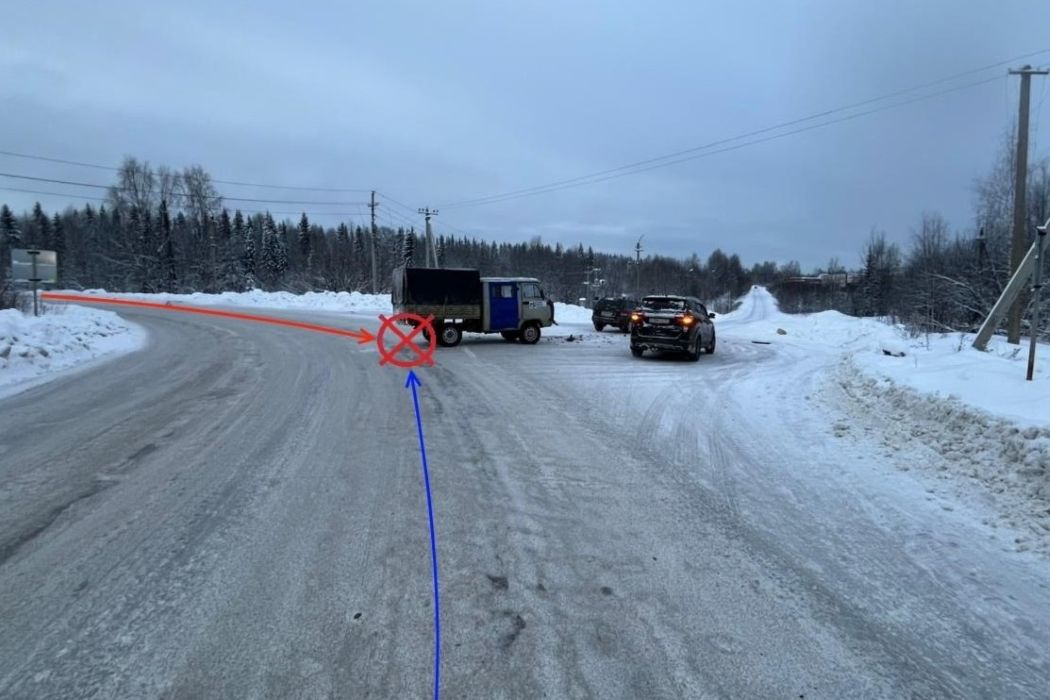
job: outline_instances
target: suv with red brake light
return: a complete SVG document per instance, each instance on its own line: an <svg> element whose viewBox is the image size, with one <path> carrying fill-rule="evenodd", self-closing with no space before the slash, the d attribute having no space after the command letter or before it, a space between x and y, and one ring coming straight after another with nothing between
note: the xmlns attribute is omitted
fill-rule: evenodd
<svg viewBox="0 0 1050 700"><path fill-rule="evenodd" d="M716 314L709 313L701 301L693 297L666 295L653 295L644 298L637 309L630 314L630 348L633 355L638 358L647 350L683 353L692 361L697 361L702 351L714 353L716 341L714 324L711 320Z"/></svg>

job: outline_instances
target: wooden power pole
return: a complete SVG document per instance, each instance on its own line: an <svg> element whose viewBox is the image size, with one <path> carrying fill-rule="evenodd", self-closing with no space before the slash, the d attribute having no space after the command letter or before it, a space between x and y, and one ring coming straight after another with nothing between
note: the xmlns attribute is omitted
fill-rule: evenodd
<svg viewBox="0 0 1050 700"><path fill-rule="evenodd" d="M433 238L431 224L431 217L438 214L438 210L431 210L428 208L419 208L417 213L425 215L425 233L426 249L425 262L427 266L440 267Z"/></svg>
<svg viewBox="0 0 1050 700"><path fill-rule="evenodd" d="M371 198L369 206L371 214L370 239L371 275L371 285L373 294L378 293L377 282L376 240L377 236L376 217L376 209L379 205L375 200L376 192L372 190Z"/></svg>
<svg viewBox="0 0 1050 700"><path fill-rule="evenodd" d="M1021 77L1015 167L1013 225L1010 262L1011 266L1011 274L1016 273L1029 247L1027 227L1026 194L1030 91L1030 80L1032 75L1047 75L1050 71L1033 69L1029 64L1020 69L1008 71ZM1008 318L1007 339L1010 344L1020 344L1022 308L1022 300L1018 297L1011 306Z"/></svg>
<svg viewBox="0 0 1050 700"><path fill-rule="evenodd" d="M643 250L641 242L644 236L641 236L636 243L635 249L636 257L635 265L636 267L636 296L639 300L642 294L640 280L641 269L640 265L641 259L641 254Z"/></svg>

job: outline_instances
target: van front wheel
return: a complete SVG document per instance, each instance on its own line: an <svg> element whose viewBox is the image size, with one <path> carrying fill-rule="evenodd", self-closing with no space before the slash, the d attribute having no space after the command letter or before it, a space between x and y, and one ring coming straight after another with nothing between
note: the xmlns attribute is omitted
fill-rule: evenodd
<svg viewBox="0 0 1050 700"><path fill-rule="evenodd" d="M520 339L523 344L536 344L540 340L541 334L540 328L538 324L532 323L523 327L520 334Z"/></svg>

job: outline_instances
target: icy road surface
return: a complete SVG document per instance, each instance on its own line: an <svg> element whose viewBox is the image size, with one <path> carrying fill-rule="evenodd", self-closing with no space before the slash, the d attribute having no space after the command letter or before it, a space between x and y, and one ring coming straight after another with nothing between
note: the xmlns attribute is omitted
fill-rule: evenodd
<svg viewBox="0 0 1050 700"><path fill-rule="evenodd" d="M921 444L882 441L878 422L851 418L825 380L839 360L787 342L753 345L749 329L772 311L767 296L751 295L741 310L719 325L719 351L696 362L630 357L623 335L586 333L582 343L552 337L534 348L485 338L438 351L438 366L420 372L442 579L443 695L449 698L759 698L948 697L1045 698L1050 687L1050 569L1045 558L1015 550L1011 528L995 525L991 502L939 487L927 469L908 469L940 458ZM428 698L433 671L429 545L413 414L402 371L377 366L376 352L341 339L221 319L132 311L121 314L150 331L148 349L0 401L0 697ZM356 328L363 319L299 311L295 318Z"/></svg>

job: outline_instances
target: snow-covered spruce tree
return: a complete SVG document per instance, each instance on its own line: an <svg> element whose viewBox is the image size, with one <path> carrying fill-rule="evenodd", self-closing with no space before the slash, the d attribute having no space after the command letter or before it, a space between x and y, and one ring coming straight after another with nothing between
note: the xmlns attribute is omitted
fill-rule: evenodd
<svg viewBox="0 0 1050 700"><path fill-rule="evenodd" d="M166 200L161 200L158 215L163 256L163 263L165 280L164 287L166 292L173 293L178 291L178 273L172 224Z"/></svg>
<svg viewBox="0 0 1050 700"><path fill-rule="evenodd" d="M279 261L279 244L278 239L279 235L271 215L267 213L263 218L262 239L262 252L260 276L267 286L272 288L278 279Z"/></svg>
<svg viewBox="0 0 1050 700"><path fill-rule="evenodd" d="M225 206L218 217L217 230L217 243L220 259L219 264L218 291L241 291L242 287L239 263L241 237L234 229L233 222Z"/></svg>
<svg viewBox="0 0 1050 700"><path fill-rule="evenodd" d="M245 288L250 291L255 288L257 283L256 278L256 251L254 231L251 219L243 226L242 239L243 243L242 245L241 266ZM238 210L237 217L242 216Z"/></svg>
<svg viewBox="0 0 1050 700"><path fill-rule="evenodd" d="M309 272L313 266L311 243L311 237L310 226L307 214L303 211L298 226L298 234L297 238L300 265L305 277L309 277Z"/></svg>
<svg viewBox="0 0 1050 700"><path fill-rule="evenodd" d="M16 220L12 212L5 203L0 209L0 244L7 245L10 249L22 246L22 237Z"/></svg>
<svg viewBox="0 0 1050 700"><path fill-rule="evenodd" d="M2 289L7 273L7 262L9 258L11 249L22 247L21 235L15 218L9 207L5 203L0 209L0 289Z"/></svg>
<svg viewBox="0 0 1050 700"><path fill-rule="evenodd" d="M405 231L401 226L397 230L393 240L393 249L392 249L394 264L397 265L401 264L403 260L405 243Z"/></svg>
<svg viewBox="0 0 1050 700"><path fill-rule="evenodd" d="M34 229L28 242L30 246L50 249L51 239L50 222L47 216L43 211L39 202L35 202L32 218L34 223Z"/></svg>
<svg viewBox="0 0 1050 700"><path fill-rule="evenodd" d="M277 242L277 252L275 272L276 276L276 283L280 284L283 281L290 264L289 257L289 248L290 232L287 223L282 221L279 228L279 232L276 238Z"/></svg>
<svg viewBox="0 0 1050 700"><path fill-rule="evenodd" d="M402 261L406 267L413 265L415 245L415 238L414 229L410 228L408 232L405 233L401 254Z"/></svg>
<svg viewBox="0 0 1050 700"><path fill-rule="evenodd" d="M57 212L52 219L50 249L56 251L57 261L57 275L60 283L63 281L66 264L66 259L65 230L62 219Z"/></svg>
<svg viewBox="0 0 1050 700"><path fill-rule="evenodd" d="M358 289L364 289L370 277L370 264L368 260L368 251L366 235L367 235L362 227L358 226L355 231L354 240L353 272L354 286Z"/></svg>

